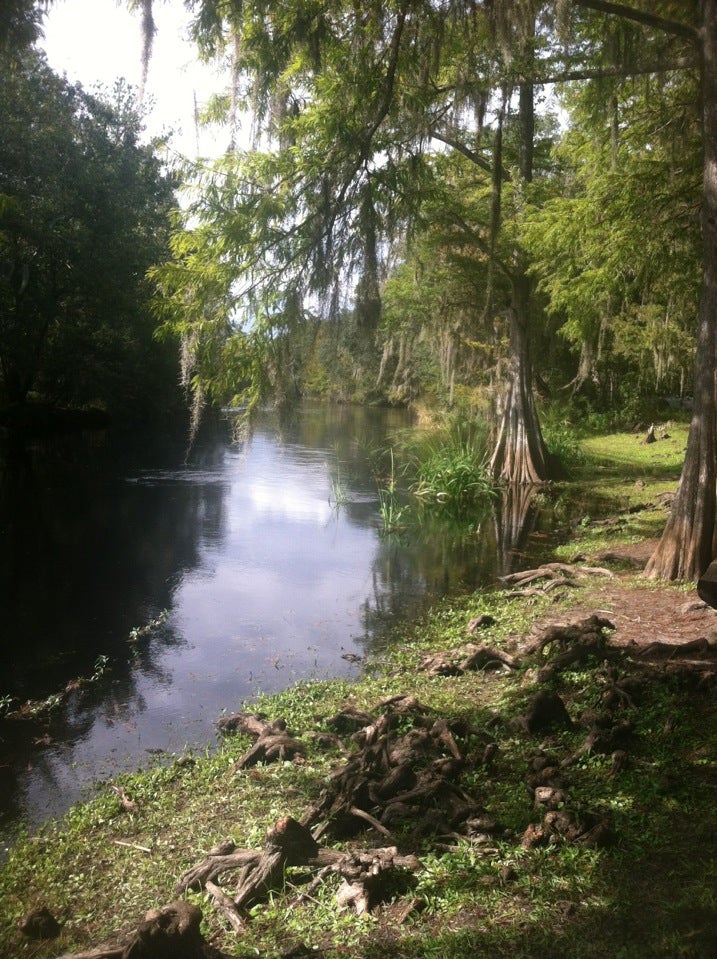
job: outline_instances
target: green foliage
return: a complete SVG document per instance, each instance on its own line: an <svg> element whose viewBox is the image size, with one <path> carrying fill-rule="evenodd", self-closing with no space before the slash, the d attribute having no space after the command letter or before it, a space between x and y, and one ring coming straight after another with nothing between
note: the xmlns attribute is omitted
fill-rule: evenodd
<svg viewBox="0 0 717 959"><path fill-rule="evenodd" d="M694 326L701 278L698 215L701 184L699 130L694 77L687 73L661 83L650 77L631 83L613 81L608 97L597 103L592 87L584 86L565 99L574 121L557 149L563 172L563 193L530 209L523 220L522 237L532 259L531 269L547 297L549 310L561 321L560 333L581 356L573 388L605 406L635 408L642 397L683 392L694 364ZM614 115L606 118L606 101Z"/></svg>
<svg viewBox="0 0 717 959"><path fill-rule="evenodd" d="M431 158L429 166L432 176L430 191L426 191L422 207L423 226L406 249L400 250L400 259L387 278L382 291L382 320L380 330L383 354L379 378L391 399L410 400L428 396L444 406L452 405L461 386L486 387L502 352L502 344L495 342L494 315L508 304L511 295L505 268L494 267L489 252L491 186L488 172L460 156L450 154ZM509 261L510 239L493 253ZM490 143L491 135L486 130L485 140Z"/></svg>
<svg viewBox="0 0 717 959"><path fill-rule="evenodd" d="M565 470L569 471L574 467L585 463L585 456L580 443L580 424L572 422L568 417L568 410L558 407L543 408L542 423L543 436L550 454L557 459Z"/></svg>
<svg viewBox="0 0 717 959"><path fill-rule="evenodd" d="M445 506L452 510L461 511L471 507L488 497L492 492L492 486L487 467L487 459L484 454L481 459L477 459L474 450L462 443L457 446L440 446L435 448L431 455L417 466L417 479L411 490L423 503Z"/></svg>
<svg viewBox="0 0 717 959"><path fill-rule="evenodd" d="M50 0L4 0L0 12L0 50L6 58L13 58L26 49L41 36L41 27L44 10L48 7Z"/></svg>
<svg viewBox="0 0 717 959"><path fill-rule="evenodd" d="M142 640L150 636L164 624L169 616L169 611L164 608L158 616L141 626L136 626L131 629L127 641L131 644L136 644ZM100 657L100 659L106 659L106 657Z"/></svg>
<svg viewBox="0 0 717 959"><path fill-rule="evenodd" d="M140 121L129 91L120 83L105 101L56 76L35 53L25 53L13 65L4 60L0 66L0 107L4 124L0 150L0 312L0 388L7 402L22 403L33 390L52 403L70 405L98 403L121 416L142 416L156 403L168 407L175 393L176 355L172 343L160 348L153 340L154 325L144 273L166 248L173 191L152 148L139 145Z"/></svg>
<svg viewBox="0 0 717 959"><path fill-rule="evenodd" d="M227 401L233 377L248 386L252 399L306 390L370 397L380 390L393 402L409 402L427 392L451 402L455 388L487 374L495 363L493 323L509 304L516 232L509 227L498 247L494 166L495 114L489 90L506 78L504 57L492 41L495 27L488 12L455 9L448 18L431 3L356 6L352 3L268 5L260 0L229 10L211 0L203 0L195 24L195 36L206 55L234 48L236 92L251 111L260 149L231 153L191 174L196 191L174 236L174 259L155 270L164 327L182 336L193 373L186 379L202 400ZM277 343L297 343L297 329L318 318L352 322L351 336L319 335L326 360L312 350L287 370L291 349L277 350ZM512 115L505 118L504 171L506 206L522 202L510 183L520 155L518 125ZM234 370L227 361L228 340L245 341L251 332L256 338L255 363ZM415 262L424 273L419 283L410 282ZM404 263L385 284L398 256ZM435 150L434 137L451 151Z"/></svg>
<svg viewBox="0 0 717 959"><path fill-rule="evenodd" d="M700 135L695 72L664 72L644 80L619 78L675 54L658 29L561 3L537 8L540 26L533 37L535 10L527 5L489 4L471 10L452 2L444 11L424 1L378 5L248 2L228 7L212 0L195 5L194 33L203 55L234 53L233 92L216 97L209 107L215 120L238 105L252 112L256 150L229 153L188 173L194 194L175 230L173 255L154 272L163 327L184 341L184 385L193 390L197 412L207 402L253 407L275 396L282 403L301 395L451 406L461 391L483 390L483 409L493 409L507 360L526 362L508 328L518 306L529 323L533 358L548 392L570 384L594 412L619 409L628 417L646 409L645 396L683 392L693 359L693 322L700 271L698 223ZM546 75L605 68L602 82L558 87L571 122L563 132L545 108L520 112L516 86L522 71ZM539 295L517 279L528 267L539 282ZM532 447L539 447L536 423L530 423Z"/></svg>
<svg viewBox="0 0 717 959"><path fill-rule="evenodd" d="M411 493L426 507L437 508L454 515L464 513L487 501L495 493L487 466L487 429L480 421L464 419L460 416L451 416L443 424L421 431L414 431L396 444L396 452L399 457L403 474L408 480Z"/></svg>
<svg viewBox="0 0 717 959"><path fill-rule="evenodd" d="M386 479L378 486L379 500L379 510L382 522L382 532L387 535L400 532L408 506L401 498L396 477L393 449L389 450L390 470Z"/></svg>

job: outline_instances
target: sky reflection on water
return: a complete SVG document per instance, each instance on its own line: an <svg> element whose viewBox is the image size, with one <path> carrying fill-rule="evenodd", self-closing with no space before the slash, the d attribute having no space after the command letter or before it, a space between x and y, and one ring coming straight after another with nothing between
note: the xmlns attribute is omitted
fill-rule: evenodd
<svg viewBox="0 0 717 959"><path fill-rule="evenodd" d="M49 728L23 723L5 724L0 784L6 821L36 823L67 808L96 778L142 764L152 752L176 753L214 741L216 719L261 692L273 692L301 679L350 675L358 669L341 656L363 653L372 633L366 626L366 610L376 606L376 591L389 587L374 571L385 545L378 536L377 494L366 454L356 447L356 423L376 441L384 437L387 416L307 410L287 430L268 418L244 446L233 446L223 434L206 439L187 466L171 461L160 466L117 467L112 455L87 458L68 446L53 457L36 448L14 466L24 474L17 483L6 473L0 514L13 562L3 566L1 584L8 600L1 651L5 690L22 700L47 695L78 675L91 676L97 655L109 655L112 672L84 699L55 711ZM156 617L164 607L169 611L165 624L133 646L127 642L131 629ZM345 509L331 501L338 469L347 484ZM50 735L53 744L41 749L31 744L37 733ZM392 414L390 420L404 425L407 417Z"/></svg>
<svg viewBox="0 0 717 959"><path fill-rule="evenodd" d="M165 757L216 742L215 722L224 711L235 712L261 692L272 693L302 679L356 675L360 667L345 658L379 652L393 622L415 616L442 595L480 588L494 580L498 567L495 529L490 517L463 533L429 522L398 537L381 536L378 489L368 453L409 420L402 412L307 407L287 425L267 416L244 446L231 445L226 431L210 434L184 465L182 447L120 455L96 437L84 448L78 438L27 450L0 474L0 529L5 539L0 584L6 600L0 658L4 689L20 700L46 696L77 676L91 676L98 655L109 656L112 671L85 693L71 695L46 724L6 721L0 728L0 835L8 835L19 821L34 826L85 796L95 781L145 764L153 754ZM155 619L166 608L166 622L134 644L128 642L132 629ZM50 745L33 745L33 739L48 736Z"/></svg>

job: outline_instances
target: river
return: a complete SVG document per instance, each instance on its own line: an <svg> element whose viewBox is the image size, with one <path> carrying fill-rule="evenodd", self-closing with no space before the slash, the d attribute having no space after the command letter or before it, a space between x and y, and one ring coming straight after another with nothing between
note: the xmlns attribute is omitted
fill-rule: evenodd
<svg viewBox="0 0 717 959"><path fill-rule="evenodd" d="M183 438L121 443L101 433L39 441L7 455L0 467L1 592L0 703L43 699L67 688L73 679L105 671L82 691L65 695L46 720L5 720L0 726L0 839L5 847L20 824L33 828L91 793L98 780L216 742L215 722L224 712L235 712L260 692L274 692L302 679L358 675L361 658L378 654L395 622L413 618L441 596L490 586L499 570L492 521L465 533L441 524L419 524L397 536L384 534L373 452L411 421L405 412L305 405L286 423L267 413L246 441L234 442L227 427L208 429L187 458ZM532 521L521 563L544 548L544 535Z"/></svg>

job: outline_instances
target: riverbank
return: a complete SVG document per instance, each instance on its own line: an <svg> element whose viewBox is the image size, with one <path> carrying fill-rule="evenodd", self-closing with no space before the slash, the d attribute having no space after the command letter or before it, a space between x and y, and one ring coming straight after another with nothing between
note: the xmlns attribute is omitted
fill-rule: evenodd
<svg viewBox="0 0 717 959"><path fill-rule="evenodd" d="M226 956L416 957L421 956L599 957L712 956L717 939L716 846L712 826L717 773L717 715L710 638L717 625L714 612L696 603L693 589L647 583L638 568L666 514L656 499L673 480L660 467L635 479L623 465L614 466L625 489L626 507L615 516L585 519L554 565L530 581L506 581L500 589L443 602L419 623L403 627L400 639L380 661L366 662L361 681L303 684L250 705L272 721L283 719L297 750L283 749L253 766L247 758L257 747L246 731L227 735L216 755L183 755L142 775L117 777L97 799L73 809L63 822L19 843L0 874L0 955L51 957L126 942L147 910L182 898L203 912L203 941ZM358 898L336 907L343 880L335 868L318 877L312 857L283 869L241 909L241 931L234 931L206 883L179 893L182 877L216 851L264 849L266 832L287 818L312 821L324 858L391 847L418 864L385 869L369 912L357 915ZM30 910L44 905L60 923L59 935L51 941L30 940L16 925ZM226 864L216 883L236 896L238 875ZM564 706L541 717L535 698L548 692ZM340 835L327 812L329 801L337 822L348 809L354 826ZM418 781L404 780L409 765Z"/></svg>

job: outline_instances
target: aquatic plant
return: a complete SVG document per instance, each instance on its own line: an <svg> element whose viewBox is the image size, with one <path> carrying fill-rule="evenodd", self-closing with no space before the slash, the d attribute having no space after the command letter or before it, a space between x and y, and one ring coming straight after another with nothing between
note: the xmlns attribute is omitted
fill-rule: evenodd
<svg viewBox="0 0 717 959"><path fill-rule="evenodd" d="M410 487L411 493L425 505L440 506L451 512L461 512L489 499L495 489L489 473L485 430L479 425L461 418L449 422L446 426L432 431L407 449L408 454L406 472L414 477Z"/></svg>
<svg viewBox="0 0 717 959"><path fill-rule="evenodd" d="M382 532L386 534L398 532L402 526L403 518L408 508L407 504L401 502L399 498L393 450L389 450L390 470L386 478L386 486L378 486L379 504L379 512L382 522Z"/></svg>
<svg viewBox="0 0 717 959"><path fill-rule="evenodd" d="M348 492L342 479L341 470L341 465L337 450L336 450L336 459L335 474L331 473L330 477L331 491L329 497L329 504L336 508L346 504L351 501ZM326 467L331 471L329 462Z"/></svg>
<svg viewBox="0 0 717 959"><path fill-rule="evenodd" d="M169 616L169 611L165 609L160 612L159 616L142 626L135 626L130 631L127 642L131 644L137 643L139 640L148 636L165 623Z"/></svg>

